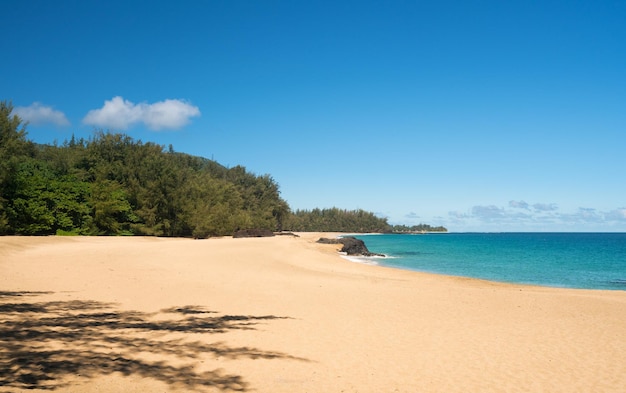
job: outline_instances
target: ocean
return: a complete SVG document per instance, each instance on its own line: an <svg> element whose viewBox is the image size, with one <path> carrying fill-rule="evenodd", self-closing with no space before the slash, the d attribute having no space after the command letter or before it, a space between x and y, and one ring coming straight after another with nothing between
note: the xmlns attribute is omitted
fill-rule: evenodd
<svg viewBox="0 0 626 393"><path fill-rule="evenodd" d="M449 233L441 234L430 233L426 234L404 234L360 235L354 236L363 240L370 251L385 254L386 258L368 258L361 261L397 268L424 272L484 279L494 281L556 287L595 289L626 290L626 233Z"/></svg>

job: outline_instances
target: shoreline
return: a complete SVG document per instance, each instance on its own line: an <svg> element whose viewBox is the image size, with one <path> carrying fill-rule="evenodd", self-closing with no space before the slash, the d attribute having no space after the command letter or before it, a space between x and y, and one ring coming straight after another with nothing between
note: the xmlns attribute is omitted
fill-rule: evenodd
<svg viewBox="0 0 626 393"><path fill-rule="evenodd" d="M508 270L506 275L491 274L484 270L469 268L462 272L449 273L450 269L439 269L436 263L420 261L420 267L415 267L416 260L390 254L381 254L385 256L342 256L351 261L357 263L361 262L367 265L376 265L408 271L446 276L459 277L508 284L563 289L595 290L626 291L626 280L620 279L620 274L623 270L613 271L613 277L603 280L587 281L583 279L572 280L571 275L575 273L582 277L587 271L579 271L571 268L568 272L560 271L563 276L550 276L551 280L537 279L541 274L534 276L517 277L515 269ZM467 255L463 255L462 262L468 266L481 266L482 260L467 260ZM370 234L350 234L367 243ZM371 240L374 244L384 248L390 246L389 241L375 242ZM548 235L555 234L560 235L565 233L547 232L534 232L530 235ZM458 269L460 261L453 258L450 265ZM504 232L497 234L508 235L516 235L525 233L513 232ZM502 264L503 269L510 269L514 264ZM601 235L610 235L615 234L622 235L626 233L610 232ZM484 255L485 260L489 260L489 255ZM394 263L394 259L399 259L400 263ZM574 234L588 235L590 233L579 233ZM601 271L606 275L609 271ZM374 253L380 252L377 248ZM459 235L467 235L465 232ZM454 247L452 244L447 246ZM494 272L499 271L495 268ZM523 252L525 250L517 250Z"/></svg>
<svg viewBox="0 0 626 393"><path fill-rule="evenodd" d="M431 392L572 391L620 392L626 383L626 292L621 291L551 288L485 281L348 262L338 254L338 246L315 243L320 238L344 233L297 233L300 237L192 239L136 238L0 238L0 312L5 322L0 324L0 362L11 371L0 371L0 383L7 392L54 387L57 392L177 391L218 392L231 390L269 392L334 392L427 391ZM18 361L28 354L29 363Z"/></svg>

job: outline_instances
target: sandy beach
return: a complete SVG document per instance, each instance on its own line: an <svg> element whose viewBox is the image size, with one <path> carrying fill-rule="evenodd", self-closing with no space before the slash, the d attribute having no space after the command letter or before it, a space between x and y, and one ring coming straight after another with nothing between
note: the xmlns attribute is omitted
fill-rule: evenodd
<svg viewBox="0 0 626 393"><path fill-rule="evenodd" d="M513 285L403 271L351 262L337 255L338 246L314 243L320 237L334 234L308 234L292 237L193 240L132 237L0 237L0 392L37 391L72 392L211 392L232 391L273 392L623 392L626 388L626 292L545 288Z"/></svg>

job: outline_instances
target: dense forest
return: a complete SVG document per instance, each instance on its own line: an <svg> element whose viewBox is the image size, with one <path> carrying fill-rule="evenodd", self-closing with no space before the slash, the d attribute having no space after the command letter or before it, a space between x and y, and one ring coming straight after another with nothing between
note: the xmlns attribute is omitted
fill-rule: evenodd
<svg viewBox="0 0 626 393"><path fill-rule="evenodd" d="M329 209L297 210L289 215L287 219L286 227L293 231L310 232L352 232L356 233L377 232L389 232L391 228L386 219L377 217L373 213L360 210L351 211L334 208Z"/></svg>
<svg viewBox="0 0 626 393"><path fill-rule="evenodd" d="M286 216L285 226L294 231L309 232L342 232L365 233L413 233L436 232L447 232L446 228L441 226L435 227L425 224L421 224L412 226L400 225L392 225L388 224L387 219L378 217L373 213L362 210L345 210L337 208L332 208L328 209L298 210Z"/></svg>
<svg viewBox="0 0 626 393"><path fill-rule="evenodd" d="M142 235L204 238L214 236L232 235L236 230L253 228L270 230L364 232L390 232L395 229L384 219L362 210L350 211L335 208L291 212L287 202L281 198L278 184L271 176L251 174L242 166L227 168L214 161L178 152L154 143L137 141L128 136L97 131L89 140L72 138L60 145L40 145L28 140L25 126L20 118L12 113L12 105L3 100L0 104L0 235Z"/></svg>
<svg viewBox="0 0 626 393"><path fill-rule="evenodd" d="M160 145L136 141L126 135L97 132L88 140L73 138L59 146L37 145L26 139L26 131L19 117L11 116L12 106L3 101L0 105L0 234L42 235L51 234L112 235L132 234L165 236L204 237L232 234L238 228L259 228L279 230L289 207L279 194L278 184L268 175L258 176L250 173L240 166L226 168L213 161L176 152L170 147L167 151Z"/></svg>

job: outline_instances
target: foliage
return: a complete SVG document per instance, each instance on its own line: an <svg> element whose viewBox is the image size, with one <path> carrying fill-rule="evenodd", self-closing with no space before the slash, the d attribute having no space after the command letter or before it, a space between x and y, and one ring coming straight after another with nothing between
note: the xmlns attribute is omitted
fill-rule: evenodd
<svg viewBox="0 0 626 393"><path fill-rule="evenodd" d="M417 225L410 226L404 225L394 225L391 229L393 233L414 233L435 232L447 232L446 228L442 226L438 226L434 227L427 224L421 224Z"/></svg>
<svg viewBox="0 0 626 393"><path fill-rule="evenodd" d="M10 103L0 102L0 234L40 235L59 234L112 235L132 234L162 236L184 236L202 238L210 236L231 235L236 229L255 228L279 230L289 210L287 203L281 199L278 184L268 175L259 176L249 172L243 167L226 168L213 161L176 152L170 147L166 152L161 145L133 140L127 135L97 132L88 140L73 138L60 146L36 145L26 139L26 131L19 117L11 115L12 107Z"/></svg>
<svg viewBox="0 0 626 393"><path fill-rule="evenodd" d="M447 232L447 229L441 226L435 227L425 224L421 224L412 226L400 225L393 225L388 224L387 219L378 217L373 213L362 210L345 210L334 207L329 209L297 210L289 215L284 221L285 229L293 231L310 232L341 232L364 233L409 233L432 232Z"/></svg>
<svg viewBox="0 0 626 393"><path fill-rule="evenodd" d="M11 233L11 227L10 217L13 213L9 208L10 201L14 198L17 186L19 166L21 162L29 158L33 152L33 145L26 140L26 130L22 124L22 120L16 115L11 115L13 108L12 103L3 101L0 104L0 234Z"/></svg>
<svg viewBox="0 0 626 393"><path fill-rule="evenodd" d="M58 230L65 231L74 231L78 233L86 233L91 222L90 207L86 203L89 192L89 184L78 181L72 176L57 176L50 168L45 161L41 161L31 158L25 158L17 165L11 198L4 204L12 230L17 234L38 235L54 233Z"/></svg>
<svg viewBox="0 0 626 393"><path fill-rule="evenodd" d="M0 104L0 235L122 235L179 236L201 238L234 234L235 230L251 228L273 230L359 232L422 231L421 227L391 227L386 220L363 210L320 209L291 211L286 201L281 198L278 184L270 175L253 175L241 166L227 168L214 161L177 152L171 146L166 150L158 144L137 141L126 135L97 131L89 140L72 138L61 145L37 145L26 139L26 130L20 118L12 113L12 104L3 100Z"/></svg>
<svg viewBox="0 0 626 393"><path fill-rule="evenodd" d="M284 228L292 231L313 232L352 232L356 233L385 232L389 231L390 227L385 218L380 218L370 212L362 210L345 210L334 207L329 209L298 210L287 217Z"/></svg>

